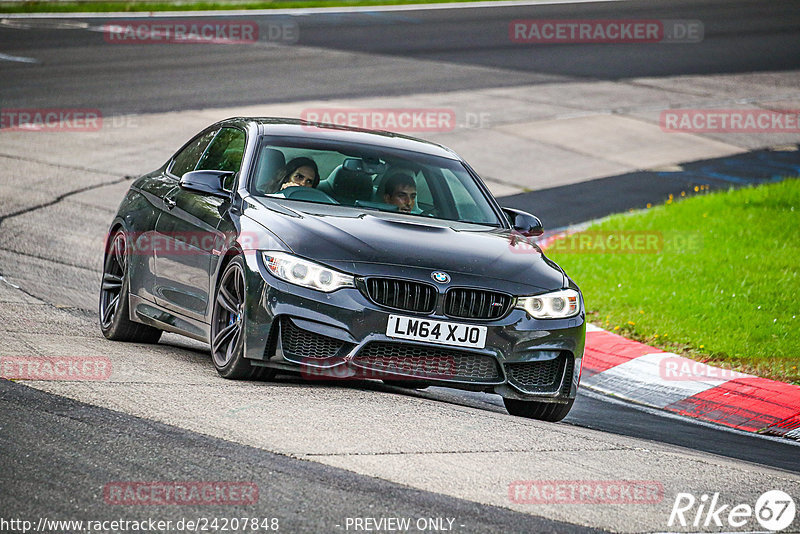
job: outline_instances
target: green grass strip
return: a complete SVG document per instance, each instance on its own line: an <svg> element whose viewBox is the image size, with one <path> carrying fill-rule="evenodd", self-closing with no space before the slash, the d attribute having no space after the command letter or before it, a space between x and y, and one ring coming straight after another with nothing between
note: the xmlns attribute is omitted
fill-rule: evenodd
<svg viewBox="0 0 800 534"><path fill-rule="evenodd" d="M800 179L790 179L779 183L713 193L687 191L663 204L637 213L616 215L547 249L547 255L559 263L583 289L589 321L606 329L700 361L787 382L800 383L800 217Z"/></svg>

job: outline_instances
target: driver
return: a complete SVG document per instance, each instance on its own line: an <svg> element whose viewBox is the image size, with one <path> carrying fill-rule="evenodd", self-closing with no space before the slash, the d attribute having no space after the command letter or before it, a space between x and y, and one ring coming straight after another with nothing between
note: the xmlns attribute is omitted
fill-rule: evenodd
<svg viewBox="0 0 800 534"><path fill-rule="evenodd" d="M298 157L291 160L277 173L276 178L280 186L280 191L288 187L297 186L316 188L320 182L320 178L318 168L316 164L312 159L305 157Z"/></svg>
<svg viewBox="0 0 800 534"><path fill-rule="evenodd" d="M385 203L397 206L400 212L406 213L410 213L414 210L416 202L417 192L416 184L412 176L404 173L397 173L389 177L385 184L385 190L383 198Z"/></svg>

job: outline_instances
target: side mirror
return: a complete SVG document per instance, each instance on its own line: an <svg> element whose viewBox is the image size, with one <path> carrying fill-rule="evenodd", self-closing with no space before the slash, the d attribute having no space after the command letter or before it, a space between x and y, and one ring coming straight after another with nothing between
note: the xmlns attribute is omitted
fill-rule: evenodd
<svg viewBox="0 0 800 534"><path fill-rule="evenodd" d="M192 191L211 195L223 198L230 198L230 192L223 189L223 181L235 174L233 171L208 170L196 170L184 174L179 182L181 188Z"/></svg>
<svg viewBox="0 0 800 534"><path fill-rule="evenodd" d="M509 208L502 208L505 214L512 226L514 230L519 232L524 235L529 237L534 236L539 236L543 234L543 227L539 218L526 212Z"/></svg>

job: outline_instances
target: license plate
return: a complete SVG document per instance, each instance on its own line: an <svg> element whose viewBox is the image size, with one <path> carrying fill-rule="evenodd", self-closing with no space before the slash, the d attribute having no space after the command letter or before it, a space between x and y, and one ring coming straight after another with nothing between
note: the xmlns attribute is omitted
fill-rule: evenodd
<svg viewBox="0 0 800 534"><path fill-rule="evenodd" d="M389 315L386 333L387 337L413 340L461 347L480 348L485 348L487 326L478 326L416 318L393 315Z"/></svg>

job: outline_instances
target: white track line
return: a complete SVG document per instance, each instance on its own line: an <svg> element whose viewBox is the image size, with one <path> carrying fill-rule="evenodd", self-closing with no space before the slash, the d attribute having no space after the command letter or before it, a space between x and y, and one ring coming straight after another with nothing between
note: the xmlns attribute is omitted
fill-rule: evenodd
<svg viewBox="0 0 800 534"><path fill-rule="evenodd" d="M5 54L0 53L0 60L27 63L37 63L38 61L37 59L28 57L16 56Z"/></svg>
<svg viewBox="0 0 800 534"><path fill-rule="evenodd" d="M676 369L675 374L677 378L671 379L663 377L668 369L664 363L673 363L677 369L681 357L672 353L662 352L640 356L583 379L582 384L595 390L646 405L662 409L675 403L726 383L734 377L732 373L719 369L717 375L727 375L723 378L716 378L714 374L682 376ZM740 373L739 376L748 376Z"/></svg>
<svg viewBox="0 0 800 534"><path fill-rule="evenodd" d="M16 289L20 289L20 286L18 286L6 279L1 275L0 276L0 282L2 282Z"/></svg>

